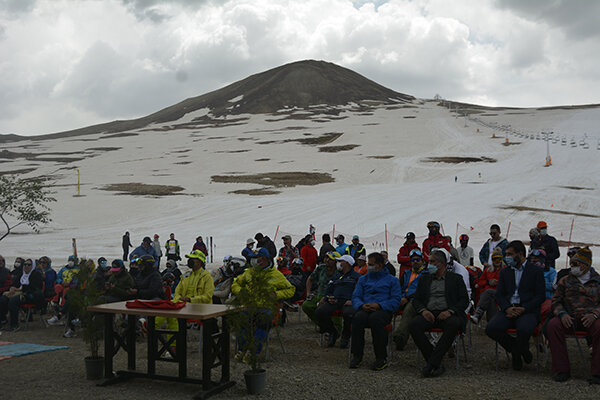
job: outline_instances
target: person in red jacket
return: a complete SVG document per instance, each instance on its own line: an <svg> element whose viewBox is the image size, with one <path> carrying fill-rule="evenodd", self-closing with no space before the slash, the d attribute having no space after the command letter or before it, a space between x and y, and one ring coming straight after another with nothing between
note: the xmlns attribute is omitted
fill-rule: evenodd
<svg viewBox="0 0 600 400"><path fill-rule="evenodd" d="M486 312L487 321L489 322L498 310L495 295L500 273L500 272L505 266L503 259L502 249L498 247L492 252L492 265L486 268L475 283L475 287L480 294L474 314L471 316L471 320L477 325Z"/></svg>
<svg viewBox="0 0 600 400"><path fill-rule="evenodd" d="M317 260L318 256L317 250L315 248L316 241L313 238L311 241L307 241L305 245L301 248L300 255L304 262L302 269L307 276L311 274L314 270L317 264Z"/></svg>
<svg viewBox="0 0 600 400"><path fill-rule="evenodd" d="M450 252L450 244L449 240L440 234L440 224L435 221L431 221L427 223L427 227L430 233L423 243L422 250L425 260L428 261L431 249L438 248L443 248Z"/></svg>
<svg viewBox="0 0 600 400"><path fill-rule="evenodd" d="M406 270L412 270L412 265L410 259L410 252L415 249L419 249L420 250L418 245L415 240L415 234L412 232L408 232L405 237L405 242L401 248L400 248L397 256L397 260L400 265L400 270L398 276L400 280Z"/></svg>

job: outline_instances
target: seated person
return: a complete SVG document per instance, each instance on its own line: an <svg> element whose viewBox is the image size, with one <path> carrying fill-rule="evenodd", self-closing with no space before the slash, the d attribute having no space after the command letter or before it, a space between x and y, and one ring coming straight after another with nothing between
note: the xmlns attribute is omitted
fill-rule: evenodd
<svg viewBox="0 0 600 400"><path fill-rule="evenodd" d="M365 275L368 273L367 266L367 259L365 254L360 254L356 259L356 264L354 267L354 271L360 274L361 275Z"/></svg>
<svg viewBox="0 0 600 400"><path fill-rule="evenodd" d="M226 264L221 272L222 278L215 283L215 288L213 294L213 304L225 304L229 299L231 292L231 288L234 278L242 273L246 263L245 259L241 257L231 257Z"/></svg>
<svg viewBox="0 0 600 400"><path fill-rule="evenodd" d="M343 315L343 322L342 337L340 347L347 348L349 343L351 332L351 324L355 311L352 305L352 295L360 275L353 270L354 259L348 255L344 255L336 259L336 267L337 271L329 282L326 289L324 296L319 302L315 314L315 318L319 326L321 333L329 333L328 347L335 346L339 333L333 323L331 314L340 309Z"/></svg>
<svg viewBox="0 0 600 400"><path fill-rule="evenodd" d="M55 286L57 277L57 274L52 267L50 257L44 256L39 259L38 267L41 273L44 280L44 298L48 299L56 296Z"/></svg>
<svg viewBox="0 0 600 400"><path fill-rule="evenodd" d="M544 271L545 289L545 299L541 306L541 321L543 325L545 323L550 312L552 298L554 294L554 288L553 284L557 274L556 269L546 265L546 251L542 248L537 249L532 249L529 256L529 262L540 268Z"/></svg>
<svg viewBox="0 0 600 400"><path fill-rule="evenodd" d="M307 316L316 324L317 324L315 313L318 304L325 294L328 284L332 279L336 271L336 263L338 258L342 256L338 253L335 251L326 253L322 264L319 264L313 272L308 278L306 284L306 298L302 305L302 309ZM317 289L313 290L314 283L316 283Z"/></svg>
<svg viewBox="0 0 600 400"><path fill-rule="evenodd" d="M5 331L15 331L19 330L18 319L19 307L23 304L33 304L37 307L41 308L45 303L45 301L42 290L43 286L43 279L41 273L33 267L33 262L30 258L23 262L23 269L16 275L12 277L12 284L9 290L0 297L0 321L6 321L7 312L10 311L10 327Z"/></svg>
<svg viewBox="0 0 600 400"><path fill-rule="evenodd" d="M164 281L168 273L172 274L173 278L170 285L171 289L171 293L174 293L175 289L180 281L182 274L180 270L177 265L177 262L172 259L171 260L167 260L166 265L167 268L161 273Z"/></svg>
<svg viewBox="0 0 600 400"><path fill-rule="evenodd" d="M134 298L145 300L159 300L164 299L164 292L162 284L162 277L155 267L155 259L150 255L145 255L137 259L138 267L140 271L139 279L136 283L135 288L130 288L127 293Z"/></svg>
<svg viewBox="0 0 600 400"><path fill-rule="evenodd" d="M288 299L293 296L295 289L292 285L273 265L270 253L266 248L258 248L256 253L250 256L251 266L242 274L235 279L232 284L232 294L237 297L242 289L251 285L255 275L265 273L274 299L281 301ZM255 322L255 329L253 333L257 345L255 350L257 354L261 352L263 344L271 327L274 316L268 308L264 309L264 317ZM244 357L247 350L248 337L251 333L243 331L238 339L238 352L234 358L241 361Z"/></svg>
<svg viewBox="0 0 600 400"><path fill-rule="evenodd" d="M130 299L129 290L134 287L134 283L133 279L126 269L122 260L116 259L112 261L104 289L104 294L102 297L102 303L107 303L123 301Z"/></svg>
<svg viewBox="0 0 600 400"><path fill-rule="evenodd" d="M486 334L501 345L504 349L512 354L512 365L514 370L522 370L524 360L528 364L532 362L533 356L529 349L529 339L536 327L540 321L540 309L545 297L545 283L542 269L526 261L526 250L524 244L519 240L508 243L504 258L507 267L500 271L496 295L496 300L501 310L486 325ZM505 331L510 328L516 328L516 339Z"/></svg>
<svg viewBox="0 0 600 400"><path fill-rule="evenodd" d="M9 291L9 290L12 285L12 280L10 272L6 266L4 257L0 255L0 296L5 292ZM0 326L2 322L6 323L8 321L0 320Z"/></svg>
<svg viewBox="0 0 600 400"><path fill-rule="evenodd" d="M284 257L277 257L276 260L277 265L277 269L285 276L290 275L291 271L288 267L288 259Z"/></svg>
<svg viewBox="0 0 600 400"><path fill-rule="evenodd" d="M110 267L107 263L107 259L101 256L98 260L98 264L97 268L94 273L94 280L98 289L104 290L109 275Z"/></svg>
<svg viewBox="0 0 600 400"><path fill-rule="evenodd" d="M402 313L401 319L393 334L393 339L396 344L397 350L402 351L407 343L410 334L409 329L409 325L411 321L417 314L413 306L412 301L416 292L417 285L421 275L429 272L425 269L423 253L417 248L410 251L409 258L412 266L412 270L406 270L400 279L400 283L402 296L399 309Z"/></svg>
<svg viewBox="0 0 600 400"><path fill-rule="evenodd" d="M553 297L551 306L553 318L548 323L547 330L552 358L552 369L555 375L553 379L559 382L564 382L570 378L570 366L565 339L566 335L572 334L576 331L587 331L591 337L592 344L591 377L589 384L600 384L600 275L591 267L592 261L592 252L588 247L578 249L575 254L570 257L570 273L559 281L556 291Z"/></svg>
<svg viewBox="0 0 600 400"><path fill-rule="evenodd" d="M303 271L304 267L302 258L295 258L292 264L291 274L287 275L284 275L288 281L292 284L295 289L294 295L285 302L289 304L288 305L297 301L301 299L304 295L306 290L306 286L307 274Z"/></svg>
<svg viewBox="0 0 600 400"><path fill-rule="evenodd" d="M413 339L427 363L421 372L424 377L435 377L441 375L445 370L442 364L443 357L451 347L459 331L466 323L465 309L469 303L469 297L463 280L460 275L447 271L447 258L444 252L437 250L430 254L428 269L428 273L423 275L419 280L413 302L413 306L418 314L409 324L409 330ZM440 328L444 331L435 346L431 344L425 333L432 328Z"/></svg>
<svg viewBox="0 0 600 400"><path fill-rule="evenodd" d="M387 348L388 336L385 326L390 324L394 312L399 308L402 296L399 280L390 274L385 266L384 257L379 253L370 253L367 259L368 273L359 279L352 296L352 305L356 312L352 320L352 334L351 349L352 357L349 368L357 368L362 362L365 341L364 336L367 326L371 329L376 360L370 368L377 371L387 368Z"/></svg>
<svg viewBox="0 0 600 400"><path fill-rule="evenodd" d="M500 271L505 267L503 254L501 248L497 247L492 251L492 264L488 267L485 268L481 275L477 280L475 284L477 289L479 289L480 294L476 309L471 317L473 323L478 324L485 313L488 323L498 311L498 307L496 301L496 289L498 282Z"/></svg>

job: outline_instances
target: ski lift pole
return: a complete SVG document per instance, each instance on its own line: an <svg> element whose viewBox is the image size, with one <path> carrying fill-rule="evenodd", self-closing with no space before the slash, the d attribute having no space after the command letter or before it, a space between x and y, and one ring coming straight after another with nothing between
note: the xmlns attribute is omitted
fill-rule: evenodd
<svg viewBox="0 0 600 400"><path fill-rule="evenodd" d="M80 171L77 167L76 171L77 175L77 196L80 196Z"/></svg>
<svg viewBox="0 0 600 400"><path fill-rule="evenodd" d="M387 224L385 224L385 247L387 253L388 251L388 241L387 228Z"/></svg>
<svg viewBox="0 0 600 400"><path fill-rule="evenodd" d="M570 231L568 244L566 261L565 266L567 269L568 265L569 258L568 255L568 250L571 246L572 235L574 224L574 217L572 220Z"/></svg>
<svg viewBox="0 0 600 400"><path fill-rule="evenodd" d="M211 236L209 237L210 243L210 261L212 264L213 260L214 253L213 242L213 237Z"/></svg>
<svg viewBox="0 0 600 400"><path fill-rule="evenodd" d="M73 255L76 259L78 256L77 249L76 238L72 238L72 243Z"/></svg>
<svg viewBox="0 0 600 400"><path fill-rule="evenodd" d="M511 221L509 221L506 234L506 239L508 239L509 234L511 225Z"/></svg>

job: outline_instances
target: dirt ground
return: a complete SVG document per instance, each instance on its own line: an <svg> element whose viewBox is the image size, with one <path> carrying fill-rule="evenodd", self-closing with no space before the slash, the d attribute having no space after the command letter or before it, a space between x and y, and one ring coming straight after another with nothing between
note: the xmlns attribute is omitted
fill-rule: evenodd
<svg viewBox="0 0 600 400"><path fill-rule="evenodd" d="M461 350L460 367L456 369L454 359L445 359L446 372L441 378L421 379L419 371L422 361L417 359L414 345L411 340L403 352L394 351L392 362L388 368L378 373L367 368L374 358L368 332L363 366L356 370L348 369L348 351L337 348L319 348L319 336L304 314L299 322L297 314L290 313L288 324L280 331L285 353L281 349L276 335L272 331L269 348L269 360L263 365L267 370L267 390L259 396L247 396L242 374L247 367L232 360L232 379L237 382L235 386L212 398L219 399L271 398L282 399L357 399L361 398L400 399L599 399L600 387L588 385L585 379L589 376L589 351L584 348L587 366L582 366L574 340L569 340L569 352L572 363L572 379L564 384L551 381L549 357L538 373L533 365L526 365L521 373L513 371L503 351L500 351L500 370L495 371L495 346L478 326L473 329L473 345L470 350L467 346L468 359L465 363ZM0 375L3 383L1 399L46 399L50 396L65 399L85 398L89 400L102 399L189 399L201 388L195 385L137 379L105 387L96 387L97 382L86 380L83 359L87 354L87 347L80 337L66 339L62 337L63 327L43 327L37 316L27 329L15 333L1 332L0 341L54 345L68 345L69 349L31 355L0 361ZM198 352L199 336L197 331L191 330L188 336L188 370L190 376L199 378L201 374L201 357ZM146 370L146 344L142 342L137 347L138 369ZM176 374L176 365L169 363L157 363L157 373ZM120 351L115 358L115 369L126 369L126 354ZM542 353L539 357L543 363L545 358Z"/></svg>

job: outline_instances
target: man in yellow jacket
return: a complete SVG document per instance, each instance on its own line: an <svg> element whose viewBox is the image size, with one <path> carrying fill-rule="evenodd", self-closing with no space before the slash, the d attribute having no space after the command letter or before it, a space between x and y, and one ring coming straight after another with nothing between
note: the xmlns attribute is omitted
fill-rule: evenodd
<svg viewBox="0 0 600 400"><path fill-rule="evenodd" d="M206 255L199 250L196 250L189 254L184 255L188 260L188 267L192 269L191 274L187 277L183 278L176 287L174 296L172 302L184 301L189 303L212 304L212 298L214 290L214 285L210 273L206 271L205 266ZM178 323L176 318L171 318L157 317L155 320L156 327L160 328L166 320L166 328L169 330L178 331ZM177 342L173 342L174 348Z"/></svg>
<svg viewBox="0 0 600 400"><path fill-rule="evenodd" d="M268 282L271 287L272 296L279 301L291 298L295 292L295 288L278 269L274 267L269 253L266 248L259 248L255 254L250 256L250 261L251 267L247 269L244 273L235 279L231 289L234 296L238 294L244 286L251 282L255 274L262 273L266 273ZM268 308L269 301L265 298L265 313L269 314L268 317L263 319L269 323L262 323L263 318L261 318L261 322L257 323L258 327L253 334L258 344L256 353L260 353L262 349L262 344L266 338L268 330L270 329L273 316ZM246 339L243 336L239 338L239 344L240 350L245 348ZM236 359L243 357L241 350L236 356Z"/></svg>

